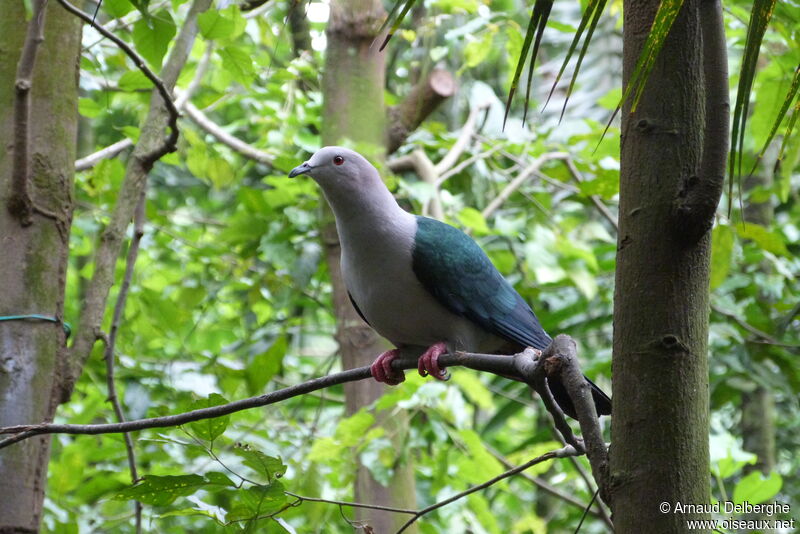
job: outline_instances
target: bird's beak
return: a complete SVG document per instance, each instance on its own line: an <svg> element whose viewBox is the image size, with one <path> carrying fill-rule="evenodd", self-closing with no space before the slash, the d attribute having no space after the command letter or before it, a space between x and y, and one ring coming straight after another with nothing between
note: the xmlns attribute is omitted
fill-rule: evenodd
<svg viewBox="0 0 800 534"><path fill-rule="evenodd" d="M305 174L313 168L308 162L305 162L299 166L292 169L288 175L291 179L301 174Z"/></svg>

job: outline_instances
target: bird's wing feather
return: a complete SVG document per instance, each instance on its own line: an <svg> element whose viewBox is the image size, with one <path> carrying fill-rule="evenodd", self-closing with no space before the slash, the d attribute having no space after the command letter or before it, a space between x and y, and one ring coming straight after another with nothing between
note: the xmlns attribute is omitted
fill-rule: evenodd
<svg viewBox="0 0 800 534"><path fill-rule="evenodd" d="M482 249L468 236L458 229L436 220L417 216L418 224L413 251L413 269L416 276L427 290L450 311L471 320L486 331L520 345L543 349L550 343L550 337L545 333L531 308L496 269Z"/></svg>

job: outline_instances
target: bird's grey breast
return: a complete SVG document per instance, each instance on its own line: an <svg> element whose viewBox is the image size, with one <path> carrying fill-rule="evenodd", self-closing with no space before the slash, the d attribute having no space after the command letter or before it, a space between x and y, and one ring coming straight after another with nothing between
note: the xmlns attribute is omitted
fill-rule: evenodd
<svg viewBox="0 0 800 534"><path fill-rule="evenodd" d="M413 271L412 257L417 224L416 218L404 212L402 216L387 222L339 229L342 248L341 262L344 282L358 308L372 327L380 334L397 345L410 345L427 346L443 340L453 349L477 350L485 346L488 334L466 319L450 312L424 288Z"/></svg>

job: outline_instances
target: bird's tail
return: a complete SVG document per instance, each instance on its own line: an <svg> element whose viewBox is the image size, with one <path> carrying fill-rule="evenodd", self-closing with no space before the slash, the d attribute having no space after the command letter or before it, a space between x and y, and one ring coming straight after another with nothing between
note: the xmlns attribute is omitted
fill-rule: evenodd
<svg viewBox="0 0 800 534"><path fill-rule="evenodd" d="M548 386L554 399L564 413L573 419L577 419L577 415L573 404L563 384L559 378L547 378ZM611 400L600 388L584 375L585 378L590 387L596 410L598 415L611 415Z"/></svg>

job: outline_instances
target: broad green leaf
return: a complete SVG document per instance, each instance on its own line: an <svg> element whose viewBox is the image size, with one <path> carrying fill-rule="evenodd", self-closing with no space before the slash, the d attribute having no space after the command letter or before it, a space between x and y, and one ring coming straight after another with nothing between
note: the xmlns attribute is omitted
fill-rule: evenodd
<svg viewBox="0 0 800 534"><path fill-rule="evenodd" d="M486 221L481 212L471 207L466 207L459 212L458 217L459 221L467 228L474 231L477 235L484 235L490 233L490 229L487 225Z"/></svg>
<svg viewBox="0 0 800 534"><path fill-rule="evenodd" d="M263 477L268 481L273 481L274 478L282 476L285 472L287 467L283 463L281 459L269 456L260 451L251 448L247 446L238 446L233 450L237 455L243 459L242 463Z"/></svg>
<svg viewBox="0 0 800 534"><path fill-rule="evenodd" d="M168 11L163 10L154 14L148 18L143 18L137 21L134 25L132 34L137 52L141 55L153 66L160 67L163 58L172 39L176 33L176 27L171 15Z"/></svg>
<svg viewBox="0 0 800 534"><path fill-rule="evenodd" d="M224 158L220 156L210 156L207 162L206 170L207 176L216 189L221 189L232 184L235 180L235 171L229 162Z"/></svg>
<svg viewBox="0 0 800 534"><path fill-rule="evenodd" d="M287 341L286 336L281 336L273 342L269 349L254 356L245 369L245 375L247 382L249 394L254 395L263 392L264 387L280 369L282 362L287 350Z"/></svg>
<svg viewBox="0 0 800 534"><path fill-rule="evenodd" d="M736 231L740 238L752 240L761 248L774 254L789 256L790 254L786 246L782 237L777 233L769 230L763 226L749 222L743 225L736 225Z"/></svg>
<svg viewBox="0 0 800 534"><path fill-rule="evenodd" d="M712 243L711 266L710 284L711 290L719 287L726 278L730 268L733 249L734 235L732 228L728 225L717 224L712 231Z"/></svg>
<svg viewBox="0 0 800 534"><path fill-rule="evenodd" d="M470 41L464 49L465 63L466 68L474 68L483 62L488 56L492 49L492 43L494 35L494 32L490 31L486 31L481 39Z"/></svg>
<svg viewBox="0 0 800 534"><path fill-rule="evenodd" d="M103 107L94 100L87 98L79 98L78 109L80 114L88 118L93 118L98 116L103 112Z"/></svg>
<svg viewBox="0 0 800 534"><path fill-rule="evenodd" d="M493 407L493 398L490 392L474 373L466 371L459 371L452 373L452 382L460 386L463 393L480 408L486 410L491 410Z"/></svg>
<svg viewBox="0 0 800 534"><path fill-rule="evenodd" d="M145 475L142 481L121 491L114 496L114 500L137 500L143 503L155 506L163 506L174 502L178 497L191 495L207 484L206 480L201 475L191 474L193 475L167 476Z"/></svg>
<svg viewBox="0 0 800 534"><path fill-rule="evenodd" d="M284 487L279 481L275 481L267 485L258 485L236 492L237 503L228 512L225 518L227 522L236 521L244 521L250 519L256 519L277 511L287 502L287 497L284 492Z"/></svg>
<svg viewBox="0 0 800 534"><path fill-rule="evenodd" d="M211 40L232 40L238 37L244 30L246 22L240 11L238 6L233 5L223 10L209 10L199 15L198 20L198 24L200 31L204 38Z"/></svg>
<svg viewBox="0 0 800 534"><path fill-rule="evenodd" d="M766 477L759 471L753 471L741 479L735 487L733 495L733 501L738 504L742 503L746 501L750 504L757 504L765 502L772 498L780 491L783 482L782 478L777 472L773 471Z"/></svg>
<svg viewBox="0 0 800 534"><path fill-rule="evenodd" d="M251 53L242 47L230 45L219 49L218 48L217 52L222 60L222 67L237 81L248 88L253 81L256 73Z"/></svg>
<svg viewBox="0 0 800 534"><path fill-rule="evenodd" d="M102 4L104 10L114 18L119 18L125 15L134 9L134 5L128 0L104 0Z"/></svg>
<svg viewBox="0 0 800 534"><path fill-rule="evenodd" d="M143 89L150 89L154 88L153 82L139 70L131 70L122 75L117 82L118 87L122 90L131 92Z"/></svg>
<svg viewBox="0 0 800 534"><path fill-rule="evenodd" d="M230 419L229 415L218 417L189 423L189 427L194 434L201 439L212 441L225 432ZM205 399L200 399L193 402L190 409L194 410L226 404L229 402L223 396L216 393L212 393Z"/></svg>

